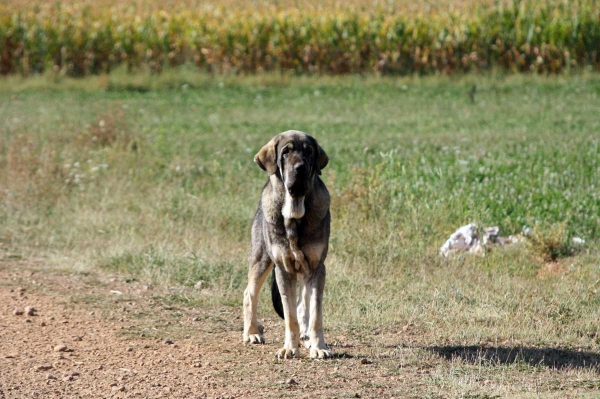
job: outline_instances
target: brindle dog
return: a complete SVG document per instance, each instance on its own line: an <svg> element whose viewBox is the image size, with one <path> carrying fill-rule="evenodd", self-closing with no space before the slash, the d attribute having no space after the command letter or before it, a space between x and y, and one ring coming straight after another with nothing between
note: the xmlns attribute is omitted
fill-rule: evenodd
<svg viewBox="0 0 600 399"><path fill-rule="evenodd" d="M325 279L325 259L327 255L330 230L330 195L319 176L328 163L328 156L313 137L298 131L287 131L276 136L258 152L254 159L258 166L269 173L269 180L264 187L252 227L249 261L248 286L244 293L244 324L243 341L253 343L264 343L263 326L257 322L257 302L260 289L270 271L274 268L275 279L273 296L275 308L282 306L285 322L285 340L283 348L276 353L278 358L290 358L297 355L301 339L308 350L311 358L327 358L333 356L324 340L322 318L322 302ZM300 287L300 295L296 303L296 291L297 281Z"/></svg>

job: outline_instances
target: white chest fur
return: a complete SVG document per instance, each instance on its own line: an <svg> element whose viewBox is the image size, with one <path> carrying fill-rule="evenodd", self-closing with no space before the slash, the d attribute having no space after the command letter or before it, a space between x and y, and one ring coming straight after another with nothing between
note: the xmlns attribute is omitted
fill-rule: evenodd
<svg viewBox="0 0 600 399"><path fill-rule="evenodd" d="M289 219L300 219L304 216L305 212L304 200L304 196L297 198L293 198L290 194L286 192L285 195L284 204L282 210L282 214L284 218Z"/></svg>

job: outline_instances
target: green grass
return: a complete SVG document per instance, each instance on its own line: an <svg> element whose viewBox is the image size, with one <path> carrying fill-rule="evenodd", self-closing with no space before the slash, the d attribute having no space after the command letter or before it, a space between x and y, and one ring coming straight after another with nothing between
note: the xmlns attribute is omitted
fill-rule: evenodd
<svg viewBox="0 0 600 399"><path fill-rule="evenodd" d="M325 309L327 328L352 331L397 331L408 322L427 345L468 345L510 343L532 347L600 349L600 274L597 242L600 237L600 119L598 115L600 79L597 75L548 78L527 76L406 79L366 78L213 77L183 73L179 75L98 77L85 80L11 79L2 81L0 107L0 241L13 255L42 256L52 264L78 271L99 268L144 282L168 286L193 286L198 279L219 295L210 300L239 307L245 280L249 227L266 176L252 161L254 155L275 133L294 128L313 134L329 154L330 163L322 175L332 194L332 230ZM536 229L542 244L494 250L484 258L462 256L444 262L436 253L453 229L471 221L500 226L503 235L519 233L526 226ZM588 245L575 256L560 250L574 235L585 239ZM558 245L557 263L545 263L544 253ZM467 95L473 84L478 85L475 104ZM262 314L271 312L265 295ZM449 370L440 370L435 378L444 379Z"/></svg>

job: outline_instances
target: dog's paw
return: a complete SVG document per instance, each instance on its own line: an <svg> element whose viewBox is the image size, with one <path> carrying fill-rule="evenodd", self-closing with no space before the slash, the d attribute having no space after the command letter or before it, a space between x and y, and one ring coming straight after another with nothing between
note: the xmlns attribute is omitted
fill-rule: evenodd
<svg viewBox="0 0 600 399"><path fill-rule="evenodd" d="M310 358L313 359L324 359L333 357L333 353L328 349L327 348L323 349L312 347L314 348L310 348Z"/></svg>
<svg viewBox="0 0 600 399"><path fill-rule="evenodd" d="M250 334L244 337L244 343L257 344L263 344L265 343L265 339L263 334Z"/></svg>
<svg viewBox="0 0 600 399"><path fill-rule="evenodd" d="M297 348L295 349L281 348L283 349L278 350L275 356L279 359L290 359L298 356L299 352Z"/></svg>
<svg viewBox="0 0 600 399"><path fill-rule="evenodd" d="M262 324L258 324L257 328L255 329L258 331L254 331L251 333L246 331L243 335L243 342L245 343L256 344L263 344L265 343L264 332L264 328Z"/></svg>

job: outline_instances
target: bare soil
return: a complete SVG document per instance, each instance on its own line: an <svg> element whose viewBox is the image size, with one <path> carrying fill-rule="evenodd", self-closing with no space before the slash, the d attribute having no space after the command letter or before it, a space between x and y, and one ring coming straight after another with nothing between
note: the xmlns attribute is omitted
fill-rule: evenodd
<svg viewBox="0 0 600 399"><path fill-rule="evenodd" d="M352 331L332 325L325 335L336 357L326 360L296 359L281 361L273 357L283 342L283 322L274 316L263 319L268 344L255 346L241 344L241 306L227 303L209 290L187 292L189 297L206 295L207 301L186 301L186 292L155 288L101 273L73 273L46 267L42 260L0 259L0 399L17 398L241 398L276 397L332 398L451 397L493 398L504 397L594 397L600 388L600 355L552 348L523 348L510 342L500 348L481 345L464 346L436 341L417 326L409 324L384 331ZM35 307L35 315L27 315L25 308ZM16 316L15 309L25 312Z"/></svg>
<svg viewBox="0 0 600 399"><path fill-rule="evenodd" d="M328 339L335 341L336 359L314 361L304 358L283 361L275 360L274 354L281 344L284 323L274 318L264 320L268 343L256 346L241 344L241 309L219 306L209 306L205 309L187 308L179 303L170 303L161 291L159 296L154 288L105 276L74 274L44 270L42 262L13 260L0 261L0 387L0 398L97 398L101 397L124 398L142 397L219 398L291 396L298 397L380 397L394 385L403 383L368 359L368 347L339 335ZM14 309L24 310L28 305L35 308L35 315L14 315ZM65 345L67 350L57 351L59 345ZM365 382L370 390L365 393Z"/></svg>

